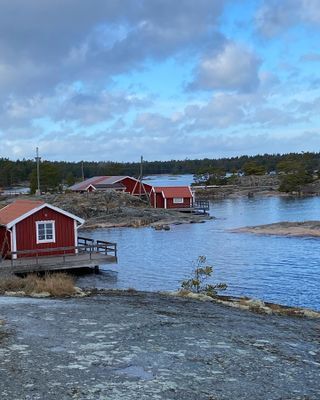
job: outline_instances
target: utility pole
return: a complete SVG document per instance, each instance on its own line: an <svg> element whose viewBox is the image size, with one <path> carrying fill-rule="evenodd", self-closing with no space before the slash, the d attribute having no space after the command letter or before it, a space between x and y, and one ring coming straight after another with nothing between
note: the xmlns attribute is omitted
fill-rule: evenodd
<svg viewBox="0 0 320 400"><path fill-rule="evenodd" d="M140 169L140 174L139 178L140 182L139 187L139 197L141 197L141 190L143 175L143 156L141 156Z"/></svg>
<svg viewBox="0 0 320 400"><path fill-rule="evenodd" d="M36 195L41 195L40 184L40 163L41 157L39 157L39 150L37 146L36 149L36 156L35 158L37 166L37 186Z"/></svg>
<svg viewBox="0 0 320 400"><path fill-rule="evenodd" d="M84 173L84 169L83 160L81 163L82 180L83 182L85 180Z"/></svg>

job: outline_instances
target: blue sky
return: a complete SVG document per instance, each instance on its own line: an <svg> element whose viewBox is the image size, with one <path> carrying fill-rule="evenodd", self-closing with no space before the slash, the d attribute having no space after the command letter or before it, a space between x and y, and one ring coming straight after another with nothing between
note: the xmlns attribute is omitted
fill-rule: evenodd
<svg viewBox="0 0 320 400"><path fill-rule="evenodd" d="M142 154L146 160L158 160L233 156L245 154L320 151L320 0L179 0L93 0L89 1L67 0L62 1L42 0L0 0L0 156L13 159L34 157L35 148L39 147L43 158L51 160L95 160L136 161Z"/></svg>

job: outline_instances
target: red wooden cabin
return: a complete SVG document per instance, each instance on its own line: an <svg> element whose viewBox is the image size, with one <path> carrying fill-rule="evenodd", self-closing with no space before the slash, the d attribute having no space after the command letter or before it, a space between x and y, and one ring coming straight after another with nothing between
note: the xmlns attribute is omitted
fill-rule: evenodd
<svg viewBox="0 0 320 400"><path fill-rule="evenodd" d="M176 186L174 187L153 187L150 197L151 202L151 206L155 208L175 209L182 208L191 208L193 205L193 196L191 190L189 186Z"/></svg>
<svg viewBox="0 0 320 400"><path fill-rule="evenodd" d="M113 190L125 192L129 193L132 195L150 195L151 189L152 191L152 186L145 183L140 183L140 181L132 177L126 176L97 176L88 179L82 182L76 184L70 187L69 189L76 192L83 192L104 191Z"/></svg>
<svg viewBox="0 0 320 400"><path fill-rule="evenodd" d="M52 251L55 249L77 246L78 238L77 228L84 223L84 220L74 215L59 208L41 201L22 200L18 200L10 204L0 210L0 256L3 258L9 257L11 252L13 252L12 257L13 259L21 257L34 257L32 250L36 251L48 248L48 252L43 252L39 255L47 256L61 254L59 251ZM29 253L16 255L15 252L22 252L29 251ZM78 250L74 249L68 251L74 253Z"/></svg>

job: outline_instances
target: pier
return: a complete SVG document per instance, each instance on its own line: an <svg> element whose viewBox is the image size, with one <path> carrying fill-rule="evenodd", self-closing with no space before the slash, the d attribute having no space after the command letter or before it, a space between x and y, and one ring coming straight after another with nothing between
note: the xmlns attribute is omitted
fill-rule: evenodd
<svg viewBox="0 0 320 400"><path fill-rule="evenodd" d="M97 271L100 264L106 264L117 263L117 244L100 240L96 241L90 238L78 237L78 246L61 247L46 249L40 249L11 252L8 258L0 262L0 272L18 274L43 272L58 271L64 270L64 271L84 269Z"/></svg>

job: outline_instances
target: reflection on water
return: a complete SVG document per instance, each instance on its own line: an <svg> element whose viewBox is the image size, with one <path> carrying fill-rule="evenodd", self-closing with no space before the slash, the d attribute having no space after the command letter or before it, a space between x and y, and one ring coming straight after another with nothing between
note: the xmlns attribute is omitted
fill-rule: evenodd
<svg viewBox="0 0 320 400"><path fill-rule="evenodd" d="M79 278L78 285L114 288L126 288L130 287L142 290L176 290L184 278L189 276L193 268L192 263L199 255L205 255L210 263L214 266L215 280L227 282L229 286L228 293L236 295L245 295L290 305L299 305L320 309L320 284L319 271L320 240L311 238L293 238L269 236L257 236L250 234L230 233L228 229L236 227L286 221L320 220L320 198L291 199L272 197L249 199L230 199L211 203L211 213L218 219L209 221L204 224L192 224L173 226L170 231L156 231L151 228L126 228L97 230L93 232L85 232L89 236L117 242L119 249L119 265L101 266L106 270L118 271L117 276L110 274L93 275Z"/></svg>

